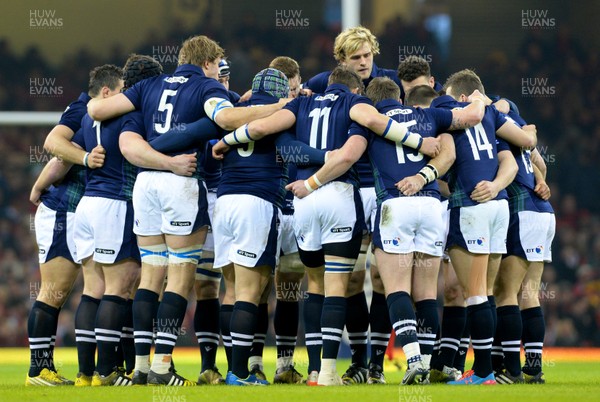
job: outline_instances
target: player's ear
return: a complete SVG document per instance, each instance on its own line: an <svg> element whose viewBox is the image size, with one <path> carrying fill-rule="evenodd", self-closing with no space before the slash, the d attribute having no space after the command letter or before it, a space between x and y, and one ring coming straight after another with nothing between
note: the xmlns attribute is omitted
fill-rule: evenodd
<svg viewBox="0 0 600 402"><path fill-rule="evenodd" d="M435 78L432 76L430 76L429 81L429 85L433 88L435 85Z"/></svg>
<svg viewBox="0 0 600 402"><path fill-rule="evenodd" d="M111 92L110 88L107 86L103 86L100 92L102 96L102 98L106 98L110 96L110 92Z"/></svg>

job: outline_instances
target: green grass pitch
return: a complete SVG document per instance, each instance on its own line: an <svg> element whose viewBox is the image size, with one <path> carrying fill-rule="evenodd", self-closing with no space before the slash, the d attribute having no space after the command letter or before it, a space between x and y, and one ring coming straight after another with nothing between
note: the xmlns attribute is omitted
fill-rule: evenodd
<svg viewBox="0 0 600 402"><path fill-rule="evenodd" d="M28 367L28 350L24 348L0 348L0 401L7 402L35 401L60 402L88 401L93 402L192 402L196 401L259 402L275 401L290 402L310 401L319 402L371 401L382 402L440 402L444 401L473 402L569 401L573 402L598 401L600 397L600 361L577 361L566 359L546 359L544 369L547 385L450 386L446 385L408 386L402 387L398 385L403 373L391 365L386 367L387 385L365 385L341 387L309 387L302 385L274 385L267 387L244 387L210 386L184 388L156 387L93 387L86 388L64 387L25 387L24 382ZM195 349L176 349L174 357L178 372L187 378L196 380L199 368L199 352ZM62 374L74 380L77 370L75 349L57 347L55 361ZM268 347L265 351L265 371L271 380L275 367L275 350ZM301 347L297 355L297 369L306 376L306 358ZM224 354L221 350L218 357L218 365L224 373L225 366ZM341 374L348 367L349 361L343 360L337 365Z"/></svg>

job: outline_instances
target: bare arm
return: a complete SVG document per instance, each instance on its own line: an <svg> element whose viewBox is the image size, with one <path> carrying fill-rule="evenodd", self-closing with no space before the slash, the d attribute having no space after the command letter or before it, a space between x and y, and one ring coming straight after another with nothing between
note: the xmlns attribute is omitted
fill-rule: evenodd
<svg viewBox="0 0 600 402"><path fill-rule="evenodd" d="M545 162L543 158L537 149L533 149L531 152L531 161L534 166L538 169L541 175L541 176L544 180L545 181L547 174L547 167ZM535 167L534 170L535 172Z"/></svg>
<svg viewBox="0 0 600 402"><path fill-rule="evenodd" d="M357 135L352 135L346 142L342 148L337 152L330 154L325 164L312 176L307 180L298 180L287 185L286 189L293 192L296 197L301 198L305 197L318 187L334 180L349 170L356 161L358 161L366 149L367 145L367 141L364 137ZM311 183L316 182L316 187ZM313 188L310 191L308 187Z"/></svg>
<svg viewBox="0 0 600 402"><path fill-rule="evenodd" d="M512 154L509 150L505 150L498 153L499 168L496 177L492 182L486 181L482 181L477 184L474 190L471 194L471 199L480 203L483 203L494 199L500 191L507 187L514 179L518 171L518 166Z"/></svg>
<svg viewBox="0 0 600 402"><path fill-rule="evenodd" d="M266 136L281 132L290 128L295 124L296 120L294 113L286 109L281 109L272 114L267 117L252 121L251 123L241 126L231 133L227 134L223 139L213 146L212 151L213 157L218 160L223 159L224 155L229 149L229 144L245 143L262 139ZM249 110L252 109L261 109L265 106L250 108L234 108L237 109ZM226 112L227 108L220 113Z"/></svg>
<svg viewBox="0 0 600 402"><path fill-rule="evenodd" d="M80 148L75 146L71 141L75 133L68 127L59 123L50 131L45 140L44 149L62 160L72 163L83 165L83 159L86 152Z"/></svg>
<svg viewBox="0 0 600 402"><path fill-rule="evenodd" d="M521 128L511 121L506 121L496 132L497 135L512 144L520 147L529 148L533 148L537 143L536 129L534 125L528 125Z"/></svg>
<svg viewBox="0 0 600 402"><path fill-rule="evenodd" d="M215 117L214 121L222 128L226 130L234 130L254 120L261 119L272 115L279 110L289 101L286 99L277 103L269 105L265 105L260 107L253 107L249 108L245 107L237 107L239 108L229 107L221 110Z"/></svg>
<svg viewBox="0 0 600 402"><path fill-rule="evenodd" d="M443 175L450 169L456 158L455 144L453 138L450 134L445 133L439 135L441 147L439 155L429 161L428 165L433 166L437 174L430 180L426 180L424 176L418 173L418 174L404 178L395 184L397 189L407 196L413 195L419 192L424 186L438 177ZM421 170L426 172L428 168L425 168Z"/></svg>
<svg viewBox="0 0 600 402"><path fill-rule="evenodd" d="M166 171L170 171L176 174L184 176L190 176L196 171L196 154L180 155L173 157L163 154L153 149L138 133L128 131L122 133L119 138L119 143L120 149L124 157L132 164L139 167Z"/></svg>
<svg viewBox="0 0 600 402"><path fill-rule="evenodd" d="M121 93L110 97L102 99L93 99L88 102L87 107L88 113L93 120L102 121L116 117L135 110L134 106L128 98L123 94Z"/></svg>
<svg viewBox="0 0 600 402"><path fill-rule="evenodd" d="M531 159L534 177L535 177L535 183L534 192L542 199L547 201L551 196L551 192L550 188L546 182L547 168L545 162L539 153L538 149L534 149L531 154Z"/></svg>
<svg viewBox="0 0 600 402"><path fill-rule="evenodd" d="M448 129L451 130L466 129L464 128L472 127L481 122L485 113L485 98L487 98L476 89L468 98L471 103L466 107L462 109L452 109L452 123Z"/></svg>
<svg viewBox="0 0 600 402"><path fill-rule="evenodd" d="M41 201L40 200L41 194L53 184L60 180L65 176L72 166L72 164L64 162L55 157L46 164L38 177L31 190L30 197L30 201L35 205L39 205Z"/></svg>
<svg viewBox="0 0 600 402"><path fill-rule="evenodd" d="M423 154L434 158L439 152L439 139L431 137L423 138L418 133L410 133L406 125L404 125L380 113L371 105L364 103L360 103L354 105L350 110L350 118L354 121L363 126L368 128L376 134L392 141L397 142L417 150Z"/></svg>
<svg viewBox="0 0 600 402"><path fill-rule="evenodd" d="M440 194L444 197L449 198L451 194L448 183L445 181L438 179L437 178L437 182L440 190Z"/></svg>

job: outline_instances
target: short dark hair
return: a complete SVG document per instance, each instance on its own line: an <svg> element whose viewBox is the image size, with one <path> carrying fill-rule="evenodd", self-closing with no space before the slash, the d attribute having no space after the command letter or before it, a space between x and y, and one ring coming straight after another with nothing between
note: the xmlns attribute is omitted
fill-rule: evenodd
<svg viewBox="0 0 600 402"><path fill-rule="evenodd" d="M369 84L367 88L366 93L367 97L371 99L375 105L376 104L381 101L388 99L398 100L401 92L399 87L394 81L387 77L377 77L372 80Z"/></svg>
<svg viewBox="0 0 600 402"><path fill-rule="evenodd" d="M298 62L292 58L285 56L279 56L272 60L269 67L276 69L284 73L289 80L295 77L300 75L300 68Z"/></svg>
<svg viewBox="0 0 600 402"><path fill-rule="evenodd" d="M360 77L356 72L345 67L339 66L332 71L330 76L328 80L328 85L337 84L342 84L347 86L351 90L355 88L359 88L359 93L362 93L364 89L364 86Z"/></svg>
<svg viewBox="0 0 600 402"><path fill-rule="evenodd" d="M163 72L162 65L155 59L149 56L136 54L131 54L128 58L123 69L124 90L132 86L136 83L145 79L159 75Z"/></svg>
<svg viewBox="0 0 600 402"><path fill-rule="evenodd" d="M121 68L115 65L109 64L104 64L106 65L99 66L90 71L89 77L88 94L92 97L97 96L103 87L105 86L114 91L119 85L122 78L123 72Z"/></svg>
<svg viewBox="0 0 600 402"><path fill-rule="evenodd" d="M431 72L429 64L424 58L419 56L411 55L401 62L398 67L397 74L399 79L407 82L412 81L421 76L424 76L428 78L431 76Z"/></svg>
<svg viewBox="0 0 600 402"><path fill-rule="evenodd" d="M483 94L485 93L483 85L480 79L474 71L469 69L464 69L453 74L448 78L443 87L447 94L448 87L452 87L452 91L454 95L459 95L463 94L468 96L475 90L479 90Z"/></svg>
<svg viewBox="0 0 600 402"><path fill-rule="evenodd" d="M437 98L439 95L433 88L428 85L420 85L411 89L405 96L405 105L409 106L422 105L430 105L433 99Z"/></svg>

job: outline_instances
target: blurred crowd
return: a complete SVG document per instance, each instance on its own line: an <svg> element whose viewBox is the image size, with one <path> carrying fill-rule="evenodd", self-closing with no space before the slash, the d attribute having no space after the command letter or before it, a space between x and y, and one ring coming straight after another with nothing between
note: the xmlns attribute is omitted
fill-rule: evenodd
<svg viewBox="0 0 600 402"><path fill-rule="evenodd" d="M500 50L491 50L486 60L475 68L489 93L496 93L514 101L527 121L537 125L540 150L548 166L548 181L552 190L551 202L557 215L557 232L553 249L554 262L546 266L540 291L547 326L546 341L549 346L600 346L600 205L595 202L600 196L600 177L595 168L594 160L600 153L600 82L596 75L600 70L599 53L588 51L574 39L565 27L550 31L530 31L518 48L518 57L512 57ZM50 156L43 151L42 145L49 128L15 127L0 126L2 139L0 143L0 318L0 346L24 346L28 311L39 289L39 274L33 224L35 207L28 202L30 188L39 172ZM0 39L0 110L59 111L87 88L88 72L94 66L106 63L123 64L129 52L115 44L108 59L100 59L86 49L76 49L58 66L51 66L34 46L18 57L7 39ZM217 30L209 15L199 31L218 40L225 49L232 65L231 88L243 94L255 72L277 55L287 55L299 61L304 79L335 66L332 55L333 41L339 30L339 25L313 27L309 30L283 30L259 25L249 14L241 24L225 32ZM405 46L425 46L431 56L433 72L441 83L447 73L466 66L452 64L452 60L440 57L431 33L421 26L411 26L399 19L390 21L378 35L382 54L375 59L379 67L396 68L399 59L398 38L402 38ZM162 58L167 72L175 70L178 46L189 34L175 30L164 36L152 33L136 52ZM74 344L73 317L79 299L81 285L80 281L60 316L58 344ZM186 340L191 345L194 341L191 330ZM52 88L40 94L39 87Z"/></svg>

